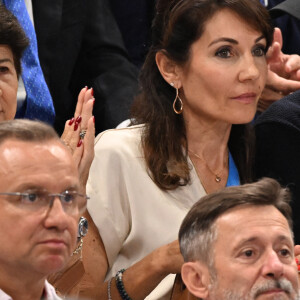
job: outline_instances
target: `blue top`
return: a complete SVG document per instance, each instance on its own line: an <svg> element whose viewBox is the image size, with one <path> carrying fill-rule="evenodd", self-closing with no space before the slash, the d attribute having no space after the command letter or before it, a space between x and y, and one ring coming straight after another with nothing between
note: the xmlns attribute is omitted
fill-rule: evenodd
<svg viewBox="0 0 300 300"><path fill-rule="evenodd" d="M227 187L231 186L235 186L240 185L240 181L238 171L232 156L230 152L229 153L229 172L227 181L226 186Z"/></svg>

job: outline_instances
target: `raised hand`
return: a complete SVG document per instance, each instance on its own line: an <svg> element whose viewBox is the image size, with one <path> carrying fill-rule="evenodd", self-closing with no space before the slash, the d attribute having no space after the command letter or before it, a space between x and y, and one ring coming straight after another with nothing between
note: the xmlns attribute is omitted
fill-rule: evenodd
<svg viewBox="0 0 300 300"><path fill-rule="evenodd" d="M81 184L84 190L86 184L89 172L90 166L94 157L94 153L95 121L92 112L95 99L94 100L93 93L93 88L89 89L86 87L81 90L79 94L75 112L74 117L70 120L66 121L64 131L61 138L71 152L75 161L78 167L80 179Z"/></svg>

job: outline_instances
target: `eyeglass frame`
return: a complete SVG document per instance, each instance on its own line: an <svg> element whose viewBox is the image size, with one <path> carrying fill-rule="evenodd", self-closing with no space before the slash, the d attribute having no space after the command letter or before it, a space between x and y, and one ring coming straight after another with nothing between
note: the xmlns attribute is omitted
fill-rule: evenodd
<svg viewBox="0 0 300 300"><path fill-rule="evenodd" d="M51 209L53 205L55 198L58 197L60 201L62 207L65 213L69 215L72 215L72 213L67 212L66 209L67 208L64 204L62 197L64 197L67 195L75 194L80 197L85 198L85 200L89 200L91 198L86 195L81 194L76 191L71 191L67 190L62 193L55 193L49 194L51 193L25 192L0 192L0 196L16 196L25 197L31 195L36 195L38 199L40 197L38 196L43 196L47 198L48 202L48 205L43 208L47 207ZM77 202L78 213L81 214L86 209L86 205L84 205L82 209L80 209ZM39 209L35 210L38 211L38 210Z"/></svg>

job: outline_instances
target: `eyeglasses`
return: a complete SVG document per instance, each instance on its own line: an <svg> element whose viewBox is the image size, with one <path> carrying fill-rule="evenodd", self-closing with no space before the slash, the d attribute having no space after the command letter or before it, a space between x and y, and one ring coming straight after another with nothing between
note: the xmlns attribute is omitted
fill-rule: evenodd
<svg viewBox="0 0 300 300"><path fill-rule="evenodd" d="M0 193L0 195L11 196L9 200L13 202L17 206L28 211L35 212L47 210L49 207L52 208L55 198L59 198L64 211L68 214L71 215L79 214L83 213L86 208L86 203L89 198L88 196L80 194L75 191L65 191L60 194L49 194L45 192L25 192L27 193L13 192L12 193L6 192Z"/></svg>

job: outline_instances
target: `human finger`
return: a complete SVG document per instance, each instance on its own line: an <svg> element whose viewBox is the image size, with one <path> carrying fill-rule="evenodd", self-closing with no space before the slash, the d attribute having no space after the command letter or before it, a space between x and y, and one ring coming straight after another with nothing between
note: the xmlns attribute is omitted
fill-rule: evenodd
<svg viewBox="0 0 300 300"><path fill-rule="evenodd" d="M300 56L295 54L291 55L287 55L287 57L285 65L285 71L289 73L296 71L298 71L300 68Z"/></svg>
<svg viewBox="0 0 300 300"><path fill-rule="evenodd" d="M279 92L283 95L286 95L299 89L300 89L300 81L288 79L284 78L269 70L268 73L267 81L266 86L269 88Z"/></svg>
<svg viewBox="0 0 300 300"><path fill-rule="evenodd" d="M295 245L294 248L294 252L295 256L300 256L300 245Z"/></svg>
<svg viewBox="0 0 300 300"><path fill-rule="evenodd" d="M274 63L278 63L282 62L282 54L280 45L277 43L275 41L269 49L266 55L267 59L267 62L270 64Z"/></svg>
<svg viewBox="0 0 300 300"><path fill-rule="evenodd" d="M280 46L280 50L282 49L283 43L283 39L281 29L277 27L274 28L273 37L273 42L278 43Z"/></svg>
<svg viewBox="0 0 300 300"><path fill-rule="evenodd" d="M88 87L86 86L83 88L82 88L78 96L76 107L74 114L74 118L76 119L80 114L81 116L82 108L83 104L85 95L88 90Z"/></svg>
<svg viewBox="0 0 300 300"><path fill-rule="evenodd" d="M88 123L89 120L92 116L95 99L93 96L93 90L91 87L86 93L84 97L84 100L81 113L82 120L81 123L81 129L86 130Z"/></svg>
<svg viewBox="0 0 300 300"><path fill-rule="evenodd" d="M79 138L76 146L74 149L73 154L72 156L76 166L77 166L78 172L79 170L80 165L84 150L83 141L80 139ZM80 177L80 174L79 175Z"/></svg>
<svg viewBox="0 0 300 300"><path fill-rule="evenodd" d="M78 128L81 121L81 117L79 115L76 119L72 118L71 120L67 120L65 124L64 131L61 137L61 139L68 148L70 151L73 156L73 154L79 140L79 132Z"/></svg>
<svg viewBox="0 0 300 300"><path fill-rule="evenodd" d="M87 181L90 167L94 157L94 151L95 129L95 120L93 116L88 120L86 135L85 133L85 135L83 140L81 140L83 144L83 152L79 163L78 168L80 179L82 186L85 186Z"/></svg>

